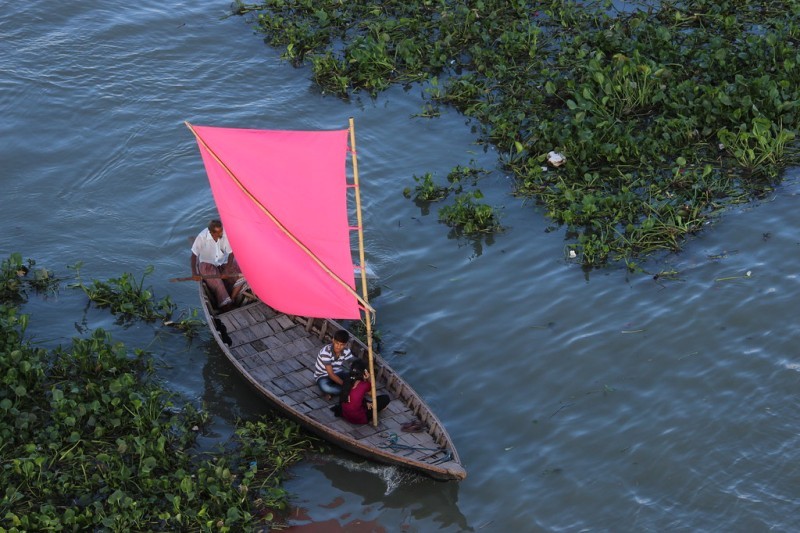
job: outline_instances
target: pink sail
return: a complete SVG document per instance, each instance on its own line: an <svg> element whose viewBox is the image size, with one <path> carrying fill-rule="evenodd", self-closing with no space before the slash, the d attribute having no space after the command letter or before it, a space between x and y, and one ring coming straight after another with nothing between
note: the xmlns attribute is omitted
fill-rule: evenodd
<svg viewBox="0 0 800 533"><path fill-rule="evenodd" d="M347 136L350 130L320 131L279 131L191 126L195 133L217 207L226 233L241 269L256 295L273 308L288 314L326 318L355 319L360 317L358 300L348 288L354 289L354 269L350 240L350 226L347 210L347 190L346 163L348 152Z"/></svg>

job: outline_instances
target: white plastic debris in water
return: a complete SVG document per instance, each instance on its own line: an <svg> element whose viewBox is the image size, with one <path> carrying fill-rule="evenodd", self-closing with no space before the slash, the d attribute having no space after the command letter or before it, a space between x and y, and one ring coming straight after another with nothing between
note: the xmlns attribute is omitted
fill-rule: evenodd
<svg viewBox="0 0 800 533"><path fill-rule="evenodd" d="M568 257L572 259L576 258L577 254L576 254L575 250L570 250L568 254L570 256Z"/></svg>
<svg viewBox="0 0 800 533"><path fill-rule="evenodd" d="M566 159L564 155L556 152L552 151L548 153L548 161L552 166L557 167L563 164Z"/></svg>

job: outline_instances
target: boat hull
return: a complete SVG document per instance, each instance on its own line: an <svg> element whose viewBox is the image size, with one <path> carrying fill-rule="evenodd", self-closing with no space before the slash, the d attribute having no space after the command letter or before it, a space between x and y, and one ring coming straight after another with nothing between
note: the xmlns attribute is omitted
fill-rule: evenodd
<svg viewBox="0 0 800 533"><path fill-rule="evenodd" d="M343 326L332 320L291 316L280 313L258 300L224 313L215 312L201 283L200 298L212 335L230 362L258 393L276 409L316 435L346 450L371 460L410 469L439 480L462 480L466 474L452 441L439 420L416 392L376 353L373 357L377 393L388 395L391 400L388 407L380 413L378 426L354 425L334 416L330 408L335 403L322 396L313 378L313 366L319 349L330 341L332 334ZM367 360L367 347L353 336L350 349L355 356ZM412 421L420 422L424 430L417 432L403 432L403 424Z"/></svg>

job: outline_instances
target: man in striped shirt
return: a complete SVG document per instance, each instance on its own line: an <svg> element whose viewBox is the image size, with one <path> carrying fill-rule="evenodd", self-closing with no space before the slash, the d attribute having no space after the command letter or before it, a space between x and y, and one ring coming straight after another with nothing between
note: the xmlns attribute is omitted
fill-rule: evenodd
<svg viewBox="0 0 800 533"><path fill-rule="evenodd" d="M344 379L348 376L349 370L343 363L355 359L347 345L350 339L349 333L344 330L337 330L333 336L332 343L326 345L320 350L315 363L314 375L318 386L328 399L340 393Z"/></svg>

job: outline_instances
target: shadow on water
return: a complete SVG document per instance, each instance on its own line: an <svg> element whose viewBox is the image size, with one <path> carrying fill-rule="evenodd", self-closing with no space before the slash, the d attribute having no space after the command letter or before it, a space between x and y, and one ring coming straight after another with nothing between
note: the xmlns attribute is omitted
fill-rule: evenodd
<svg viewBox="0 0 800 533"><path fill-rule="evenodd" d="M207 357L203 370L204 385L202 400L206 405L212 408L215 415L228 422L234 422L240 418L251 418L270 413L271 409L239 374L213 340L208 340L203 347Z"/></svg>
<svg viewBox="0 0 800 533"><path fill-rule="evenodd" d="M464 236L458 230L451 229L448 233L447 237L451 240L455 240L460 248L468 246L472 247L473 253L467 258L470 260L476 259L482 255L484 251L484 245L488 247L495 244L495 236L492 234L481 234L473 236Z"/></svg>
<svg viewBox="0 0 800 533"><path fill-rule="evenodd" d="M291 492L304 487L297 492L305 496L314 493L307 486L317 486L316 491L324 495L309 501L295 501L295 508L290 519L290 531L301 532L314 525L324 522L335 530L337 525L350 532L356 523L363 527L370 523L376 526L394 523L401 527L412 522L423 529L445 531L474 531L458 507L459 483L436 481L407 470L364 460L352 454L336 449L327 454L315 456L293 470L295 478L287 483L287 487ZM354 508L360 509L360 515L355 517Z"/></svg>

